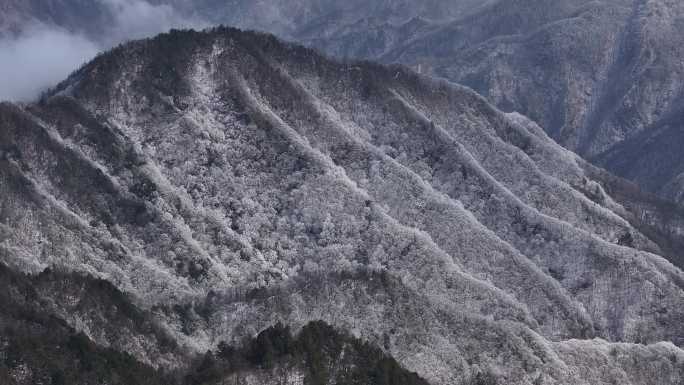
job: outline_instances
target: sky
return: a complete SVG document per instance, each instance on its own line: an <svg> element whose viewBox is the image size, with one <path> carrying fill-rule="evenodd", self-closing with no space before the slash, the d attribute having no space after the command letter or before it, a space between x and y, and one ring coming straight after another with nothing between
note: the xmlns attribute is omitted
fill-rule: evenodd
<svg viewBox="0 0 684 385"><path fill-rule="evenodd" d="M95 37L88 37L82 34L69 31L60 27L35 21L27 21L22 27L22 31L17 35L0 39L0 100L21 101L30 101L36 99L40 93L64 79L72 72L101 52L123 41L152 36L173 28L201 28L207 26L203 21L183 17L169 5L153 5L144 0L93 0L110 9L113 18L104 35Z"/></svg>

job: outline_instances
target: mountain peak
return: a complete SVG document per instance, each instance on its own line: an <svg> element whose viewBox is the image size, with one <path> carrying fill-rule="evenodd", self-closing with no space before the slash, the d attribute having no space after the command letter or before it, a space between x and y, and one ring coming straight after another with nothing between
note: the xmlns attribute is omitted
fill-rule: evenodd
<svg viewBox="0 0 684 385"><path fill-rule="evenodd" d="M517 114L504 114L470 89L423 77L405 68L360 62L339 62L268 35L222 27L202 32L178 31L120 46L90 62L37 104L0 108L0 193L0 260L15 270L37 273L49 265L97 277L123 292L190 355L214 350L222 340L231 345L281 322L295 329L320 320L380 347L404 367L434 384L497 382L535 384L607 382L617 378L646 383L677 383L684 369L683 343L684 273L660 256L661 248L635 225L629 209L616 201L582 159L551 141L537 125ZM150 361L151 333L129 331L118 337L137 359ZM653 358L659 365L635 370L632 361ZM69 320L76 330L84 323L80 317Z"/></svg>

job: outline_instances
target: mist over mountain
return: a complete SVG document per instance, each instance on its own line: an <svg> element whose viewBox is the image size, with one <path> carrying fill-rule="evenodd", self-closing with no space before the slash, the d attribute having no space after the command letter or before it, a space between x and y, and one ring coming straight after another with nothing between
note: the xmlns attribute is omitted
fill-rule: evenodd
<svg viewBox="0 0 684 385"><path fill-rule="evenodd" d="M74 368L58 360L54 346L65 346L70 357L94 357L79 369L96 376L118 376L116 367L102 375L100 362L136 362L134 375L162 369L198 384L235 379L234 364L244 362L239 375L247 383L344 383L340 376L368 362L358 374L366 382L462 384L679 384L684 376L683 328L684 273L667 260L663 241L648 232L630 207L617 202L603 186L615 186L608 176L552 141L541 128L520 114L503 112L469 89L421 76L405 68L360 62L335 62L311 50L279 41L273 36L222 28L204 32L177 31L122 46L97 57L35 104L0 104L0 257L14 289L15 315L3 322L12 330L26 321L25 307L39 312L21 338L0 337L0 377L21 385L71 376ZM43 346L46 318L60 322L60 333Z"/></svg>
<svg viewBox="0 0 684 385"><path fill-rule="evenodd" d="M52 29L42 25L37 25L11 39L0 40L0 78L2 82L0 89L0 100L33 100L49 86L53 86L74 70L95 56L100 50L98 45L81 36L71 34L65 31Z"/></svg>
<svg viewBox="0 0 684 385"><path fill-rule="evenodd" d="M55 1L33 0L1 0L0 5L0 89L0 100L31 101L66 77L97 54L127 40L152 36L173 28L200 28L206 25L199 19L181 15L170 5L152 4L144 0L61 0Z"/></svg>

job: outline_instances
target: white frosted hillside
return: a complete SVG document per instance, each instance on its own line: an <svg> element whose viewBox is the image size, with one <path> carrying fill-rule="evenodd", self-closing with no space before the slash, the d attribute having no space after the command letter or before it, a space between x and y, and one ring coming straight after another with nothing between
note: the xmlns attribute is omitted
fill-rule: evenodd
<svg viewBox="0 0 684 385"><path fill-rule="evenodd" d="M572 155L554 144L521 117L501 113L470 90L421 78L406 70L362 63L338 64L302 48L284 45L270 36L223 29L204 33L178 32L123 46L88 64L42 104L22 106L2 105L3 137L12 147L2 147L0 178L3 196L0 259L19 270L36 271L52 264L102 277L133 296L186 350L204 352L222 341L237 342L281 320L295 328L320 319L384 348L406 367L435 384L473 383L484 378L511 384L590 384L594 372L599 382L675 384L684 371L681 355L684 309L684 273L655 253L658 247L626 221L625 210L607 197L592 200L584 189L594 183ZM658 361L635 373L626 363L631 358ZM147 349L132 351L143 360L154 361ZM658 372L670 376L657 383Z"/></svg>

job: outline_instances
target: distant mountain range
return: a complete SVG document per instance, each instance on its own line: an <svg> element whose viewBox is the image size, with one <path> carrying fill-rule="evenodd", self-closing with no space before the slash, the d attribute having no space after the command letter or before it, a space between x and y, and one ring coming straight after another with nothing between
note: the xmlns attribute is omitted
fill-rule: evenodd
<svg viewBox="0 0 684 385"><path fill-rule="evenodd" d="M0 316L0 380L16 383L147 383L168 374L198 384L240 380L250 384L298 384L343 383L349 372L361 383L502 384L680 384L684 374L684 275L676 255L668 253L681 227L671 226L667 233L652 225L649 215L678 215L555 143L540 127L521 114L502 112L470 89L419 75L404 67L358 62L338 62L266 34L220 28L203 32L177 31L121 46L97 57L34 104L0 104L0 278L10 290L0 299L15 311Z"/></svg>

